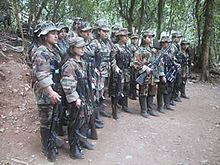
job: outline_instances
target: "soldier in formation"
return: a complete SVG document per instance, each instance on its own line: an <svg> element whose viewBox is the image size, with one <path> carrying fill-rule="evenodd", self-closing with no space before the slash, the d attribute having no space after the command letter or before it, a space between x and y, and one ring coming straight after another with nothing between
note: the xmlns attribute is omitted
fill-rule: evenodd
<svg viewBox="0 0 220 165"><path fill-rule="evenodd" d="M63 146L63 140L58 136L65 136L63 126L67 126L68 141L70 146L70 157L74 159L83 159L82 147L93 151L94 146L88 142L88 137L95 140L98 139L96 128L103 128L104 122L100 115L117 119L121 118L118 109L121 107L123 111L130 113L134 111L128 107L129 98L135 100L138 96L142 116L146 118L150 115L155 116L160 116L154 108L153 99L157 95L157 110L162 113L165 113L164 107L169 110L176 110L171 106L174 105L173 100L181 102L180 97L188 99L185 88L188 75L189 75L190 59L187 51L189 42L182 40L179 46L181 35L174 32L172 36L173 44L168 36L163 36L160 41L162 48L158 51L152 47L152 41L155 34L150 30L144 30L141 35L141 43L139 47L139 36L136 34L132 34L130 39L131 43L128 47L128 38L129 34L128 29L116 26L112 28L112 38L108 40L110 29L106 21L97 21L94 28L87 22L78 17L73 21L72 31L62 22L55 24L49 21L46 21L37 25L34 31L33 41L29 50L29 63L33 70L33 86L38 106L41 125L40 130L42 145L42 151L49 161L54 161L58 153L58 148ZM105 101L107 96L110 96L111 102L112 114L107 113ZM142 84L138 84L137 78L145 74Z"/></svg>

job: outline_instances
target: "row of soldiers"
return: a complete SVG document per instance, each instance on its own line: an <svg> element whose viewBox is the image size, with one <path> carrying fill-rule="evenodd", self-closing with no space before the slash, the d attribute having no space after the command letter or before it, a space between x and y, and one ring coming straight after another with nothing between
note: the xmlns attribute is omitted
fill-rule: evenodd
<svg viewBox="0 0 220 165"><path fill-rule="evenodd" d="M185 94L185 86L187 78L188 69L190 65L189 56L186 52L189 43L184 40L179 44L181 35L177 33L173 34L172 42L168 36L163 36L160 41L161 47L156 49L152 46L152 42L154 35L151 30L146 30L141 33L141 40L137 34L131 34L131 44L127 46L129 31L125 28L113 28L111 38L109 40L109 33L110 29L105 21L98 21L92 28L89 23L84 21L80 18L76 18L73 22L72 31L62 23L53 24L53 22L47 21L37 25L34 31L33 41L30 47L28 62L33 71L33 86L38 106L41 125L40 129L43 153L45 154L49 161L54 161L58 153L58 148L64 144L62 140L59 136L64 136L63 126L67 125L68 139L70 147L70 157L74 159L79 158L83 158L82 147L91 150L95 147L88 142L87 138L94 139L98 139L97 135L96 128L103 128L104 122L100 115L119 119L119 108L126 112L131 113L134 111L128 107L128 99L139 99L141 115L147 119L149 115L156 116L160 116L154 108L153 99L157 95L157 110L162 113L165 113L164 107L169 110L175 110L170 106L175 104L173 100L181 102L180 96L184 98L188 98ZM105 101L108 95L111 100L111 104L112 114L107 113ZM140 47L138 44L140 39L141 42Z"/></svg>

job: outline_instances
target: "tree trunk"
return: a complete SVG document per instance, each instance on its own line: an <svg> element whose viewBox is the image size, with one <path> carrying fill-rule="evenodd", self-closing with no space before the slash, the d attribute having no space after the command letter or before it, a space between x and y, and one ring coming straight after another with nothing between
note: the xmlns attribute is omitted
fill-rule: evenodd
<svg viewBox="0 0 220 165"><path fill-rule="evenodd" d="M38 12L35 20L35 24L37 24L39 19L40 19L40 18L42 11L46 6L48 2L48 0L43 0Z"/></svg>
<svg viewBox="0 0 220 165"><path fill-rule="evenodd" d="M213 31L212 30L213 26L213 22L214 16L213 18L214 12L213 14L214 8L214 0L206 0L204 6L205 4L205 23L203 32L202 45L202 69L201 80L204 81L208 81L209 79L209 63L210 51L211 39Z"/></svg>
<svg viewBox="0 0 220 165"><path fill-rule="evenodd" d="M163 13L163 9L165 4L165 0L159 0L158 3L158 7L157 18L158 16L157 25L157 36L156 34L158 41L160 39L161 31L162 19Z"/></svg>
<svg viewBox="0 0 220 165"><path fill-rule="evenodd" d="M19 13L16 2L16 0L13 0L13 5L16 18L17 25L19 28L20 34L21 32L22 40L22 45L24 48L24 41L25 41L22 27L20 22Z"/></svg>

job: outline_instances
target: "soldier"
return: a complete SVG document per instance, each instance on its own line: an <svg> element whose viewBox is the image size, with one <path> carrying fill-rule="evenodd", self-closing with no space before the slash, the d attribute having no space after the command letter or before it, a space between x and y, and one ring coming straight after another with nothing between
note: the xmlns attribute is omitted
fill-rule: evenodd
<svg viewBox="0 0 220 165"><path fill-rule="evenodd" d="M108 90L108 84L110 73L111 67L112 67L114 71L115 69L119 70L116 66L115 62L113 62L111 57L113 56L113 45L110 40L108 40L109 27L108 26L106 22L101 22L103 23L99 23L98 31L97 33L98 35L96 39L92 40L89 46L90 47L92 51L92 55L96 64L95 65L94 72L93 76L96 81L95 85L96 93L95 92L97 106L98 105L102 105L102 104L105 100L106 94ZM105 111L105 109L101 110L100 109L100 114L106 117L111 117L111 115Z"/></svg>
<svg viewBox="0 0 220 165"><path fill-rule="evenodd" d="M115 26L111 28L113 29L112 30L111 37L110 37L112 42L115 44L118 42L117 37L115 35L120 29L120 27L119 26Z"/></svg>
<svg viewBox="0 0 220 165"><path fill-rule="evenodd" d="M59 50L59 51L61 55L62 60L64 60L68 58L69 57L65 57L67 53L67 46L64 40L66 36L69 31L69 28L65 25L63 24L65 23L59 22L57 23L56 24L56 25L59 30L58 35L58 39L57 43Z"/></svg>
<svg viewBox="0 0 220 165"><path fill-rule="evenodd" d="M89 44L91 40L92 34L92 28L88 22L83 22L79 25L78 32L79 32L78 35L83 38L84 38L85 42L87 42Z"/></svg>
<svg viewBox="0 0 220 165"><path fill-rule="evenodd" d="M32 68L32 66L34 59L33 57L35 52L36 52L37 49L40 45L41 44L40 37L38 36L41 31L41 26L43 25L39 24L37 25L36 26L33 33L33 39L31 44L28 49L28 57L27 61L28 65Z"/></svg>
<svg viewBox="0 0 220 165"><path fill-rule="evenodd" d="M188 75L189 77L189 68L191 65L189 54L187 53L187 49L190 43L188 41L184 40L182 40L181 43L181 48L180 52L177 56L177 60L181 65L181 69L180 76L181 74L180 90L181 95L179 95L183 98L188 99L190 98L187 96L186 97L185 91L185 87L187 80Z"/></svg>
<svg viewBox="0 0 220 165"><path fill-rule="evenodd" d="M164 64L164 71L165 77L162 76L162 78L158 88L159 89L157 97L158 101L158 110L162 112L163 112L162 105L162 97L164 97L164 100L166 109L174 111L175 109L172 108L170 102L171 102L173 87L173 83L175 79L177 71L178 71L178 64L174 62L175 58L173 51L174 47L172 45L172 48L166 55L163 60ZM169 36L163 36L161 40L162 46L161 52L162 51L168 48L170 44L170 41Z"/></svg>
<svg viewBox="0 0 220 165"><path fill-rule="evenodd" d="M153 95L155 95L156 91L156 85L154 81L155 79L153 75L151 73L152 69L147 66L156 58L153 58L152 50L150 46L151 43L154 36L153 32L149 30L145 30L142 34L143 36L140 48L135 52L135 60L134 65L137 70L138 70L139 74L140 74L146 71L148 76L145 78L144 83L143 85L139 85L139 101L141 109L141 115L146 118L150 117L149 116L148 112L147 114L147 108L149 112L149 113L154 116L158 116L158 115L154 109L153 106ZM146 104L147 102L147 106Z"/></svg>
<svg viewBox="0 0 220 165"><path fill-rule="evenodd" d="M181 76L180 72L177 72L175 81L174 83L173 94L171 102L171 104L175 105L175 104L172 100L176 101L177 102L181 102L181 100L179 96L180 87L181 81ZM180 50L180 45L179 45L182 35L179 33L172 33L172 39L174 42L174 52L173 52L175 56L176 57Z"/></svg>
<svg viewBox="0 0 220 165"><path fill-rule="evenodd" d="M68 138L70 146L70 157L74 159L80 159L85 157L81 151L81 146L90 150L94 149L93 145L88 143L86 136L88 132L88 124L90 116L92 113L93 108L91 88L90 82L88 80L87 69L87 65L83 59L84 49L87 44L82 37L74 37L69 40L69 58L67 62L62 66L61 78L61 82L65 95L67 101L69 106L68 110L69 114L68 134Z"/></svg>
<svg viewBox="0 0 220 165"><path fill-rule="evenodd" d="M53 129L52 124L52 117L55 110L54 109L61 100L61 96L57 92L56 86L58 81L59 81L57 75L56 71L58 71L60 66L59 65L61 61L61 57L54 52L53 47L56 43L58 38L57 34L58 30L55 25L51 22L44 22L41 27L41 31L38 36L41 37L42 43L41 47L40 45L34 55L33 70L33 85L34 91L37 101L39 112L41 127L40 125L40 130L42 146L42 151L47 157L49 161L53 161L58 153L56 146L52 145L53 141L52 137L57 137L55 132L52 133ZM56 141L61 139L56 138Z"/></svg>
<svg viewBox="0 0 220 165"><path fill-rule="evenodd" d="M135 100L136 100L137 95L137 91L136 86L137 85L136 80L137 76L137 72L134 67L134 54L138 49L138 38L139 38L137 34L132 34L131 37L131 44L129 46L130 51L132 52L131 67L131 71L130 75L131 73L130 77L131 75L130 91L129 93L130 99Z"/></svg>
<svg viewBox="0 0 220 165"><path fill-rule="evenodd" d="M116 49L116 53L115 57L117 66L120 68L120 76L114 75L118 73L114 73L113 71L112 80L110 80L111 88L111 97L112 105L113 117L114 119L118 119L119 118L119 114L118 114L116 105L120 97L122 108L125 112L131 113L134 111L129 108L128 107L128 99L130 84L130 78L131 62L132 54L129 49L127 45L128 37L129 32L128 32L127 28L122 28L116 33L116 37L118 37L119 42L115 45Z"/></svg>
<svg viewBox="0 0 220 165"><path fill-rule="evenodd" d="M69 33L66 35L65 40L66 44L70 43L69 42L69 39L73 37L77 37L79 32L78 27L81 23L83 20L83 19L79 17L75 17L77 18L74 18L72 28L71 32L70 30Z"/></svg>

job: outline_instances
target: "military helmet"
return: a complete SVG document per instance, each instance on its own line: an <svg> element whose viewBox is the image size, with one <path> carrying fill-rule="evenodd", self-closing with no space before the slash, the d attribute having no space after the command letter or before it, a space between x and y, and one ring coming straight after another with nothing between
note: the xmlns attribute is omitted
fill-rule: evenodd
<svg viewBox="0 0 220 165"><path fill-rule="evenodd" d="M174 33L172 33L172 38L178 38L183 36L179 33L177 32L176 32Z"/></svg>
<svg viewBox="0 0 220 165"><path fill-rule="evenodd" d="M123 35L121 36L126 35L130 34L130 33L127 28L122 28L114 35L116 36L118 36Z"/></svg>
<svg viewBox="0 0 220 165"><path fill-rule="evenodd" d="M140 37L136 34L132 34L131 37L131 39L138 39Z"/></svg>
<svg viewBox="0 0 220 165"><path fill-rule="evenodd" d="M166 42L170 43L171 41L169 37L170 36L162 36L161 40L160 41L161 43L165 43Z"/></svg>
<svg viewBox="0 0 220 165"><path fill-rule="evenodd" d="M69 29L63 22L58 22L57 24L56 22L56 26L59 30L60 32L62 29L66 29L67 33L68 33Z"/></svg>
<svg viewBox="0 0 220 165"><path fill-rule="evenodd" d="M85 22L81 22L81 24L79 24L79 30L82 31L87 31L92 29L91 25L89 24L91 23Z"/></svg>
<svg viewBox="0 0 220 165"><path fill-rule="evenodd" d="M47 35L50 31L59 31L59 30L54 23L50 21L45 21L47 22L43 22L41 27L41 31L38 36L39 37L43 35Z"/></svg>
<svg viewBox="0 0 220 165"><path fill-rule="evenodd" d="M87 45L88 43L85 42L84 38L80 37L71 37L69 40L69 47L83 47Z"/></svg>
<svg viewBox="0 0 220 165"><path fill-rule="evenodd" d="M148 30L144 30L142 33L142 36L150 36L154 37L156 35L153 33L154 32L149 29L146 29Z"/></svg>
<svg viewBox="0 0 220 165"><path fill-rule="evenodd" d="M181 43L181 45L185 44L186 45L190 45L190 43L186 40L182 40Z"/></svg>

